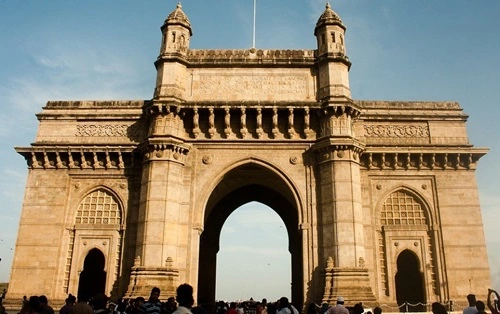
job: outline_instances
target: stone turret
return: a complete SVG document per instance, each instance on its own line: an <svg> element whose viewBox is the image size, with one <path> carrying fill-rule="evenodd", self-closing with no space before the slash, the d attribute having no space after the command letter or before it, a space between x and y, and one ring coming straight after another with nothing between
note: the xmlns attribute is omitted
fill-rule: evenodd
<svg viewBox="0 0 500 314"><path fill-rule="evenodd" d="M314 34L317 39L317 53L319 68L319 84L318 100L322 101L350 99L351 97L348 74L351 64L346 54L345 41L344 37L346 28L343 24L338 14L333 11L329 3L327 3L325 10L316 23Z"/></svg>
<svg viewBox="0 0 500 314"><path fill-rule="evenodd" d="M162 36L162 41L159 55L155 63L157 71L157 77L156 86L154 94L154 100L164 100L176 102L182 102L184 99L184 87L180 82L185 77L187 57L192 30L190 22L187 16L183 11L180 3L178 3L176 9L170 13L161 28Z"/></svg>
<svg viewBox="0 0 500 314"><path fill-rule="evenodd" d="M182 5L178 2L176 9L170 13L161 28L162 34L162 43L160 53L160 57L164 54L176 53L185 54L189 46L190 39L192 35L192 31L190 22L187 16L182 9Z"/></svg>

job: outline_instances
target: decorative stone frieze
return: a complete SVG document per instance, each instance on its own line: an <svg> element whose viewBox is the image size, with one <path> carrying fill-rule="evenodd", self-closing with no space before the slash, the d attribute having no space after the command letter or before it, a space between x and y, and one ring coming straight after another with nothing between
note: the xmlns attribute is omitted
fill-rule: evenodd
<svg viewBox="0 0 500 314"><path fill-rule="evenodd" d="M366 137L389 137L404 138L429 137L429 126L407 125L364 125L365 134L363 135Z"/></svg>
<svg viewBox="0 0 500 314"><path fill-rule="evenodd" d="M77 131L75 135L84 137L87 136L94 136L101 137L99 136L117 137L126 136L129 126L125 125L77 125Z"/></svg>
<svg viewBox="0 0 500 314"><path fill-rule="evenodd" d="M268 63L273 64L295 65L300 64L314 64L316 55L315 50L264 50L260 49L236 50L225 49L209 50L194 50L188 50L188 58L187 62L192 65L211 64L236 64L240 63L251 64L253 63L258 64Z"/></svg>

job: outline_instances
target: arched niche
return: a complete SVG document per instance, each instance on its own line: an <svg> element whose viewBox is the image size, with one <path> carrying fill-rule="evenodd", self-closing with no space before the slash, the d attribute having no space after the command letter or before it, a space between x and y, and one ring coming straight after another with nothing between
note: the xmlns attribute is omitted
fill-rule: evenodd
<svg viewBox="0 0 500 314"><path fill-rule="evenodd" d="M397 271L395 275L396 296L397 302L401 312L418 312L425 311L425 292L423 275L420 269L421 269L419 258L413 251L407 249L402 251L397 258Z"/></svg>
<svg viewBox="0 0 500 314"><path fill-rule="evenodd" d="M92 248L87 254L84 261L83 270L80 272L79 277L78 291L77 294L79 300L88 300L89 298L101 293L105 293L106 283L106 273L105 268L106 260L104 255L102 251L96 248Z"/></svg>

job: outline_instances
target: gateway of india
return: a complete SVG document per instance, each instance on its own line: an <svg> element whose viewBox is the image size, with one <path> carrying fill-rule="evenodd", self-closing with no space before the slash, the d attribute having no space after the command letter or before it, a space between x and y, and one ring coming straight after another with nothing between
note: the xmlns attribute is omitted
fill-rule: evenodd
<svg viewBox="0 0 500 314"><path fill-rule="evenodd" d="M192 25L179 3L161 26L161 50L154 64L158 72L152 100L112 101L49 101L38 115L39 125L35 143L15 150L26 159L29 171L6 304L19 303L23 296L46 294L52 304L61 304L70 292L83 298L102 292L115 298L149 296L152 287L160 287L162 298L175 295L176 286L185 282L194 286L196 304L215 302L217 259L221 229L228 216L241 205L254 201L270 206L286 224L291 262L291 301L300 309L310 302L335 303L337 296L343 296L348 306L360 301L367 306L454 301L464 305L468 293L486 294L490 278L475 172L479 160L488 150L471 146L466 131L467 116L457 102L415 102L356 100L351 97L348 75L351 63L346 54L344 23L328 4L314 27L317 49L305 50L225 49L191 50Z"/></svg>

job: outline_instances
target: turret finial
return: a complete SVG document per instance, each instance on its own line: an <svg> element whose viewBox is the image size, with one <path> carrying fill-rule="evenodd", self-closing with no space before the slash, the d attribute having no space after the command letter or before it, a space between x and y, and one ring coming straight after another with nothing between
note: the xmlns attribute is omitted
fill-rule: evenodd
<svg viewBox="0 0 500 314"><path fill-rule="evenodd" d="M331 6L329 1L327 1L326 4L326 9L331 9Z"/></svg>
<svg viewBox="0 0 500 314"><path fill-rule="evenodd" d="M182 7L182 5L180 1L177 3L177 8L181 9Z"/></svg>

